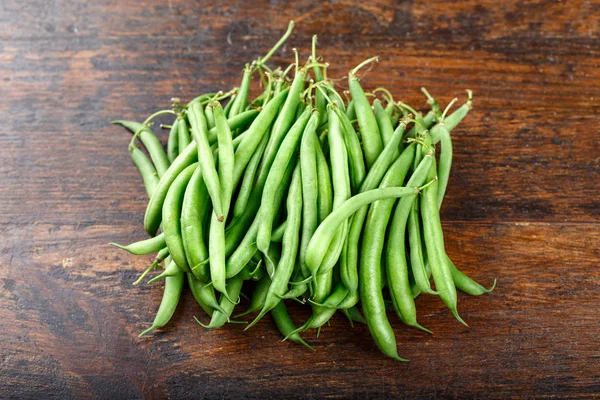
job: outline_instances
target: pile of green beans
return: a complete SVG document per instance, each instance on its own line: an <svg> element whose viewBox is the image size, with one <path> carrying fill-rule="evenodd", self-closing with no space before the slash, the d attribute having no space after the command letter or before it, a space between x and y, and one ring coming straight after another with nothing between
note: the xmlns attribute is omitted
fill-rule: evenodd
<svg viewBox="0 0 600 400"><path fill-rule="evenodd" d="M316 55L316 35L307 62L301 63L295 48L295 62L284 69L268 67L266 63L288 37L293 29L293 21L285 34L268 54L244 66L240 86L229 91L202 94L185 104L175 97L171 108L154 113L143 122L113 121L134 133L128 150L141 175L149 198L143 222L149 238L120 248L137 255L158 254L135 284L154 271L161 271L147 282L165 281L163 298L153 323L140 336L166 325L174 313L186 282L205 316L195 320L203 327L216 328L228 323L244 323L247 330L269 312L283 337L311 348L299 335L310 328L320 330L338 310L352 322L365 323L381 351L392 359L405 360L398 355L396 338L387 315L393 313L407 325L432 333L417 322L415 299L420 293L439 297L458 320L466 325L457 312L457 289L473 296L491 292L464 274L453 263L446 253L439 211L446 192L452 161L451 132L472 108L472 92L462 106L449 115L453 100L442 112L437 101L423 88L430 110L424 113L395 100L385 87L366 93L358 79L360 70L378 59L367 59L349 72L347 79L348 92L339 93L327 74L327 65ZM285 299L296 300L311 307L312 315L297 328L286 310ZM161 127L169 129L166 151L151 128L154 118L170 114L175 121ZM235 316L234 311L242 296L250 299L248 308ZM239 319L250 314L257 314L250 322ZM249 96L256 86L261 89L256 97Z"/></svg>

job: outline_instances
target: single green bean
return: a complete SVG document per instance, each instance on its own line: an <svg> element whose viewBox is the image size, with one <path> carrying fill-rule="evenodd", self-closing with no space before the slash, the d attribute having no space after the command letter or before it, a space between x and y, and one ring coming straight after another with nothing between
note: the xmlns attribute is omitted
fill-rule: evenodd
<svg viewBox="0 0 600 400"><path fill-rule="evenodd" d="M108 243L132 254L137 255L144 255L153 253L165 248L166 244L163 232L161 234L154 237L133 243L126 246L123 246L113 242Z"/></svg>
<svg viewBox="0 0 600 400"><path fill-rule="evenodd" d="M415 284L419 291L428 294L436 295L439 293L432 289L429 280L430 275L427 272L424 260L421 230L420 225L420 209L419 200L417 197L414 202L408 218L408 228L410 252L409 251L411 269Z"/></svg>
<svg viewBox="0 0 600 400"><path fill-rule="evenodd" d="M145 154L144 152L134 145L129 147L130 155L134 164L138 169L142 178L145 188L149 198L151 198L158 184L159 180L157 172L152 163Z"/></svg>
<svg viewBox="0 0 600 400"><path fill-rule="evenodd" d="M238 92L234 103L230 111L229 115L230 117L235 116L243 112L246 108L250 86L252 73L252 69L250 65L246 63L245 69L244 67L242 78Z"/></svg>
<svg viewBox="0 0 600 400"><path fill-rule="evenodd" d="M184 117L181 121L178 126L178 152L182 152L191 142L191 137L187 121Z"/></svg>
<svg viewBox="0 0 600 400"><path fill-rule="evenodd" d="M286 225L286 221L283 221L278 227L273 230L271 237L271 242L280 243L282 240Z"/></svg>
<svg viewBox="0 0 600 400"><path fill-rule="evenodd" d="M167 150L167 156L170 164L176 158L178 154L179 142L179 136L178 138L179 130L179 125L182 121L182 117L178 116L173 123L170 129L170 132L168 137Z"/></svg>
<svg viewBox="0 0 600 400"><path fill-rule="evenodd" d="M225 222L227 218L233 189L234 154L232 140L232 135L228 125L222 107L217 101L213 107L216 125L218 132L218 147L219 155L218 159L220 178L220 196L223 207L223 219L219 219L215 214L211 216L209 235L209 258L211 281L215 290L220 292L227 297L228 295L225 285L226 281L226 262L225 239Z"/></svg>
<svg viewBox="0 0 600 400"><path fill-rule="evenodd" d="M362 139L365 158L367 168L371 167L383 149L381 137L375 116L368 100L356 76L351 72L348 79L350 90Z"/></svg>
<svg viewBox="0 0 600 400"><path fill-rule="evenodd" d="M204 239L204 222L211 207L207 189L203 179L201 167L197 167L192 176L186 188L183 199L180 222L181 222L181 233L185 255L189 266L196 279L206 283L210 280L209 266L205 262L208 257L208 251Z"/></svg>
<svg viewBox="0 0 600 400"><path fill-rule="evenodd" d="M139 335L140 337L167 324L174 313L180 298L182 292L185 274L182 272L177 275L165 278L165 287L162 300L154 320L151 327L145 330Z"/></svg>
<svg viewBox="0 0 600 400"><path fill-rule="evenodd" d="M213 211L220 223L224 220L224 209L221 194L220 180L215 165L215 161L210 146L207 135L207 123L202 109L200 103L193 103L188 110L188 117L190 121L192 136L198 147L198 160L201 167L204 180L213 205Z"/></svg>
<svg viewBox="0 0 600 400"><path fill-rule="evenodd" d="M290 340L301 344L313 351L315 351L312 347L305 342L296 331L296 328L288 313L283 301L280 301L270 312L272 317L277 327L280 332L285 338Z"/></svg>
<svg viewBox="0 0 600 400"><path fill-rule="evenodd" d="M344 139L348 152L349 158L351 185L352 192L358 192L361 185L365 178L366 173L365 170L364 158L360 143L358 136L347 115L340 110L337 106L333 105L331 107L333 108L343 127Z"/></svg>
<svg viewBox="0 0 600 400"><path fill-rule="evenodd" d="M386 247L387 275L388 286L394 307L398 315L404 323L430 333L430 331L418 324L416 310L412 292L410 286L408 269L405 248L405 236L407 220L411 211L416 195L403 197L398 203L392 219ZM431 167L434 154L430 153L423 159L406 184L409 187L417 187L423 184ZM398 176L398 180L384 178L381 185L390 184L400 184L405 176ZM372 208L372 220L376 219L375 215L377 211L375 208L377 203L373 203ZM374 229L367 223L364 232L370 232ZM388 220L386 220L385 225L381 226L384 237ZM387 216L388 219L394 205L390 204ZM381 204L379 208L385 208L387 204Z"/></svg>
<svg viewBox="0 0 600 400"><path fill-rule="evenodd" d="M308 270L305 263L305 258L306 250L309 241L317 227L318 221L317 205L318 197L318 189L317 166L315 146L318 146L318 140L316 136L316 129L319 122L319 116L313 113L306 126L301 140L300 151L300 160L302 187L303 203L303 207L302 211L303 215L300 247L299 254L299 262L303 275L308 275Z"/></svg>
<svg viewBox="0 0 600 400"><path fill-rule="evenodd" d="M423 225L423 232L428 258L436 288L440 297L444 303L461 323L466 324L459 315L457 311L457 299L456 288L452 277L451 268L445 255L443 234L440 219L439 209L437 203L437 181L434 181L428 188L424 190L421 200L421 213ZM430 180L436 179L436 168L434 160L428 176Z"/></svg>
<svg viewBox="0 0 600 400"><path fill-rule="evenodd" d="M373 107L376 119L377 124L380 132L383 146L386 146L391 139L394 129L391 122L390 116L383 107L379 99L375 99L373 103Z"/></svg>
<svg viewBox="0 0 600 400"><path fill-rule="evenodd" d="M451 268L452 277L457 288L462 291L470 295L476 296L484 294L489 293L495 289L496 283L496 279L490 289L488 289L483 286L469 277L458 269L446 254L447 260Z"/></svg>
<svg viewBox="0 0 600 400"><path fill-rule="evenodd" d="M190 268L188 264L184 247L181 230L181 220L183 200L186 187L194 172L198 168L198 164L192 164L185 169L175 180L169 189L164 204L162 211L162 225L167 246L172 257L176 264L185 272L189 272Z"/></svg>

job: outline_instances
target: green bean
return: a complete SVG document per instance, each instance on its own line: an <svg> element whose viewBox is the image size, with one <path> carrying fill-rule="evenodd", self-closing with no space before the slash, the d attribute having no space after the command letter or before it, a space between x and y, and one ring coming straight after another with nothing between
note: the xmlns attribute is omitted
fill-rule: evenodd
<svg viewBox="0 0 600 400"><path fill-rule="evenodd" d="M328 308L318 305L318 303L325 301L331 291L333 275L333 270L329 269L328 271L321 273L314 278L314 291L313 295L314 301L312 305L312 314L308 321L303 325L302 330L317 328L319 328L327 322L333 316L336 311L336 308Z"/></svg>
<svg viewBox="0 0 600 400"><path fill-rule="evenodd" d="M208 131L209 130L215 127L215 125L212 102L210 102L205 106L204 110L204 114L206 121Z"/></svg>
<svg viewBox="0 0 600 400"><path fill-rule="evenodd" d="M439 134L441 145L438 168L438 189L437 196L438 208L442 208L441 207L448 183L452 160L453 149L452 148L452 141L450 135L450 133L443 122L442 122L435 126L439 126Z"/></svg>
<svg viewBox="0 0 600 400"><path fill-rule="evenodd" d="M405 236L407 220L411 211L416 195L402 198L398 203L391 222L386 249L387 271L387 281L394 308L404 324L432 333L417 323L415 304L410 286L405 248ZM431 167L434 155L432 151L423 160L405 185L409 187L417 187L423 184ZM385 210L387 218L381 228L384 237L389 217L392 210L393 204L384 204L380 201L379 205L381 209L389 205L389 210ZM401 173L396 181L392 176L383 180L381 186L388 184L401 184L404 177ZM367 246L367 232L372 232L373 228L367 222L364 246ZM372 208L372 220L376 219L375 215L377 211L375 207L379 203L373 203ZM367 248L363 247L363 251L371 251Z"/></svg>
<svg viewBox="0 0 600 400"><path fill-rule="evenodd" d="M467 90L468 95L468 99L466 103L462 105L459 109L444 119L444 124L446 129L450 132L465 118L472 106L472 90ZM440 134L439 129L437 125L431 128L431 134L433 143L437 143L440 139Z"/></svg>
<svg viewBox="0 0 600 400"><path fill-rule="evenodd" d="M351 121L356 119L356 112L354 102L353 100L350 100L346 108L346 113L345 113L349 120Z"/></svg>
<svg viewBox="0 0 600 400"><path fill-rule="evenodd" d="M317 214L318 222L320 223L331 213L333 202L333 192L330 172L329 169L328 164L322 149L318 142L315 145L315 150L317 170L318 191L317 206Z"/></svg>
<svg viewBox="0 0 600 400"><path fill-rule="evenodd" d="M241 84L236 97L235 102L231 108L229 116L235 116L243 112L246 108L248 97L251 80L252 73L252 69L250 65L246 63L243 73Z"/></svg>
<svg viewBox="0 0 600 400"><path fill-rule="evenodd" d="M386 313L385 305L380 286L381 276L381 269L378 263L361 263L359 264L361 277L359 286L363 312L370 332L376 344L385 355L400 361L407 361L398 356L395 335L387 318ZM380 190L393 189L391 188L386 188Z"/></svg>
<svg viewBox="0 0 600 400"><path fill-rule="evenodd" d="M364 158L359 139L349 118L337 106L333 105L330 107L332 107L340 121L343 127L344 139L348 152L349 158L351 185L352 192L358 192L359 189L365 177L365 169Z"/></svg>
<svg viewBox="0 0 600 400"><path fill-rule="evenodd" d="M157 172L152 163L144 153L144 152L134 145L128 147L129 149L130 155L133 162L138 169L142 178L145 188L149 198L151 198L158 184L159 180Z"/></svg>
<svg viewBox="0 0 600 400"><path fill-rule="evenodd" d="M480 284L475 281L459 270L450 259L446 254L447 261L450 266L453 280L457 288L462 291L472 296L476 296L484 294L489 293L495 289L496 283L495 279L491 288L487 289Z"/></svg>
<svg viewBox="0 0 600 400"><path fill-rule="evenodd" d="M117 120L112 122L112 124L117 124L122 126L134 133L139 132L139 138L146 148L155 167L159 177L161 177L169 167L170 163L166 154L164 151L160 142L150 128L146 127L141 123L133 121Z"/></svg>
<svg viewBox="0 0 600 400"><path fill-rule="evenodd" d="M257 281L261 279L265 274L266 270L262 265L262 258L254 266L249 263L241 270L239 274L243 280L252 280ZM259 254L258 251L255 256Z"/></svg>
<svg viewBox="0 0 600 400"><path fill-rule="evenodd" d="M237 94L233 93L229 101L224 109L224 111L227 117L230 118L231 109L233 108L234 103L235 99L237 96Z"/></svg>
<svg viewBox="0 0 600 400"><path fill-rule="evenodd" d="M306 104L302 102L299 102L297 106L296 111L294 117L294 121L297 121L307 108Z"/></svg>
<svg viewBox="0 0 600 400"><path fill-rule="evenodd" d="M226 262L225 239L225 222L227 218L233 189L234 154L232 140L232 135L227 123L222 107L218 102L215 102L213 107L216 125L218 132L218 147L219 155L218 159L220 176L220 183L219 198L221 199L223 208L223 219L212 213L211 218L209 232L209 260L211 281L215 290L220 292L227 298L228 294L225 286L226 282Z"/></svg>
<svg viewBox="0 0 600 400"><path fill-rule="evenodd" d="M411 269L416 286L420 292L436 295L439 293L432 289L429 280L430 274L427 273L423 255L422 240L419 217L420 215L420 207L418 199L414 199L414 202L408 218L408 228L410 252L410 263Z"/></svg>
<svg viewBox="0 0 600 400"><path fill-rule="evenodd" d="M281 247L280 245L272 243L266 253L263 253L263 257L266 271L269 277L273 279L274 274L281 257Z"/></svg>
<svg viewBox="0 0 600 400"><path fill-rule="evenodd" d="M190 268L188 265L181 232L181 220L183 200L186 187L192 175L198 166L198 164L192 164L185 169L175 180L169 189L162 209L162 225L167 246L172 257L176 264L185 272L189 272Z"/></svg>
<svg viewBox="0 0 600 400"><path fill-rule="evenodd" d="M307 246L310 239L317 227L318 221L317 209L318 193L317 163L316 158L315 146L318 146L318 140L316 136L316 129L319 122L319 116L313 112L306 126L301 140L300 151L300 161L302 185L303 205L302 214L303 212L302 223L301 240L299 254L299 262L303 275L308 275L308 270L305 263L305 255Z"/></svg>
<svg viewBox="0 0 600 400"><path fill-rule="evenodd" d="M183 272L181 268L179 268L175 262L171 259L166 265L165 269L162 273L151 279L146 284L150 284L164 278L171 276L175 276L182 272Z"/></svg>
<svg viewBox="0 0 600 400"><path fill-rule="evenodd" d="M213 211L220 223L224 220L224 209L221 197L220 179L215 166L215 161L209 143L207 135L207 122L200 104L195 103L190 106L188 113L188 117L190 121L192 136L198 147L198 157L199 163L202 169L203 178L213 205Z"/></svg>
<svg viewBox="0 0 600 400"><path fill-rule="evenodd" d="M280 243L282 240L286 225L286 221L283 221L278 227L274 229L271 235L271 242Z"/></svg>
<svg viewBox="0 0 600 400"><path fill-rule="evenodd" d="M440 297L444 303L450 310L459 322L467 325L458 314L457 309L457 301L456 288L452 277L451 268L445 255L443 234L440 219L439 210L437 204L437 181L434 181L423 193L421 200L421 213L423 225L423 232L428 258L436 288ZM434 161L427 178L431 180L436 178L436 170L435 161Z"/></svg>
<svg viewBox="0 0 600 400"><path fill-rule="evenodd" d="M167 152L167 156L170 164L176 158L178 154L179 142L179 125L182 121L181 116L178 116L173 123L170 129L170 132L168 137Z"/></svg>
<svg viewBox="0 0 600 400"><path fill-rule="evenodd" d="M216 309L226 315L226 312L217 301L213 287L204 283L196 278L192 273L187 273L188 285L194 297L197 302L210 317Z"/></svg>
<svg viewBox="0 0 600 400"><path fill-rule="evenodd" d="M282 299L296 299L302 296L307 292L308 288L308 283L306 275L300 269L295 270L295 274L290 283L291 288L282 296Z"/></svg>
<svg viewBox="0 0 600 400"><path fill-rule="evenodd" d="M360 300L358 291L350 292L349 290L349 292L343 300L338 304L337 308L343 310L348 309L355 306L358 302Z"/></svg>
<svg viewBox="0 0 600 400"><path fill-rule="evenodd" d="M181 222L181 233L185 255L189 266L196 279L205 282L209 281L210 275L208 266L205 262L208 257L208 251L204 239L204 229L203 225L207 215L211 207L207 189L203 179L201 167L197 167L192 176L188 184L184 193L180 222Z"/></svg>
<svg viewBox="0 0 600 400"><path fill-rule="evenodd" d="M370 168L376 160L383 149L381 137L375 116L368 100L356 76L356 72L366 63L363 62L349 73L348 79L349 87L356 112L356 115L360 129L367 168ZM365 62L371 62L370 59Z"/></svg>
<svg viewBox="0 0 600 400"><path fill-rule="evenodd" d="M279 108L288 95L289 90L285 89L271 100L262 110L245 133L235 153L235 167L233 177L234 187L236 187L241 177L244 170L257 147L265 134L269 129L272 122L278 114Z"/></svg>
<svg viewBox="0 0 600 400"><path fill-rule="evenodd" d="M311 115L311 109L307 108L300 118L296 121L285 137L280 146L266 179L262 196L260 209L257 218L259 218L259 223L257 235L257 247L262 253L266 252L270 243L273 222L275 213L279 206L274 201L276 197L277 190L282 181L285 170L295 152L305 127Z"/></svg>
<svg viewBox="0 0 600 400"><path fill-rule="evenodd" d="M264 135L255 152L251 157L243 176L243 177L234 206L233 216L237 217L243 213L246 208L251 193L258 168L268 141L269 134Z"/></svg>
<svg viewBox="0 0 600 400"><path fill-rule="evenodd" d="M163 232L160 235L124 246L113 242L108 243L132 254L137 255L144 255L153 253L165 248L166 244Z"/></svg>
<svg viewBox="0 0 600 400"><path fill-rule="evenodd" d="M222 295L219 304L221 308L221 311L215 310L212 315L210 323L207 325L202 324L198 319L194 317L197 323L205 328L211 329L212 328L218 328L222 326L227 322L232 322L229 319L234 308L237 303L230 300L231 299L236 299L239 297L244 280L238 276L231 278L227 283L227 296Z"/></svg>
<svg viewBox="0 0 600 400"><path fill-rule="evenodd" d="M305 342L296 331L296 328L288 313L283 300L276 305L276 306L272 308L270 312L273 319L277 327L280 332L285 338L290 340L301 344L313 351L315 351L312 347Z"/></svg>
<svg viewBox="0 0 600 400"><path fill-rule="evenodd" d="M164 249L159 250L154 260L148 267L138 278L133 284L133 285L137 285L153 270L164 260L168 257L169 257L169 252L167 247L162 248Z"/></svg>
<svg viewBox="0 0 600 400"><path fill-rule="evenodd" d="M241 241L234 249L232 253L226 261L226 277L231 278L237 275L253 257L253 256L258 250L256 246L256 233L258 229L258 220L255 220L246 232ZM226 232L226 243L228 236L228 232ZM227 245L226 247L226 254L227 252Z"/></svg>
<svg viewBox="0 0 600 400"><path fill-rule="evenodd" d="M373 103L373 107L377 124L380 132L383 146L386 146L391 139L394 129L391 122L390 116L383 107L379 99L375 99Z"/></svg>
<svg viewBox="0 0 600 400"><path fill-rule="evenodd" d="M268 292L269 287L271 283L271 279L268 275L264 275L257 283L253 290L252 295L250 299L250 304L247 310L235 316L235 317L239 317L247 315L260 310L263 308Z"/></svg>
<svg viewBox="0 0 600 400"><path fill-rule="evenodd" d="M316 304L325 308L337 308L338 306L350 292L348 290L340 281L329 294L329 296L322 302ZM316 300L308 300L315 305Z"/></svg>
<svg viewBox="0 0 600 400"><path fill-rule="evenodd" d="M180 153L190 145L191 141L191 135L189 130L188 123L184 117L179 124L178 129L178 152Z"/></svg>
<svg viewBox="0 0 600 400"><path fill-rule="evenodd" d="M299 234L301 221L302 201L302 189L300 171L300 166L296 165L294 171L287 199L287 211L288 215L286 228L282 245L282 255L272 280L264 307L254 321L249 324L246 329L248 329L261 319L264 315L279 303L287 288L287 284L292 274L298 251Z"/></svg>
<svg viewBox="0 0 600 400"><path fill-rule="evenodd" d="M351 307L350 309L344 310L346 315L351 321L358 322L363 324L367 324L367 322L360 312L356 307Z"/></svg>
<svg viewBox="0 0 600 400"><path fill-rule="evenodd" d="M178 275L167 277L165 281L165 286L162 300L154 320L151 327L143 331L139 336L140 337L167 324L174 313L180 298L183 287L184 277L185 273L181 272Z"/></svg>
<svg viewBox="0 0 600 400"><path fill-rule="evenodd" d="M336 208L351 196L351 191L349 179L348 160L348 155L342 132L342 127L339 119L336 117L335 112L332 108L328 108L329 119L328 120L328 141L330 150L330 158L332 175L333 191L333 209Z"/></svg>
<svg viewBox="0 0 600 400"><path fill-rule="evenodd" d="M396 187L392 188L387 188L375 189L360 193L348 199L339 207L331 212L323 222L319 226L310 241L307 249L306 260L309 269L317 269L325 255L338 227L348 218L359 209L375 201L390 198L402 197L419 192L419 189L402 187Z"/></svg>

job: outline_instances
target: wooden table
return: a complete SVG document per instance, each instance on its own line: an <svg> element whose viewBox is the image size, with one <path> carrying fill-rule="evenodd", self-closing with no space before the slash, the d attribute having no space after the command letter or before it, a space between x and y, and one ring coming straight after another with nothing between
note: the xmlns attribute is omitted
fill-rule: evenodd
<svg viewBox="0 0 600 400"><path fill-rule="evenodd" d="M363 398L598 398L600 394L600 117L600 10L595 2L501 1L465 2L307 2L227 2L138 1L4 1L0 6L0 336L0 397L29 398ZM420 296L416 303L421 322L436 333L432 337L394 321L400 353L412 360L402 364L382 357L364 325L351 329L343 316L335 316L319 337L306 336L317 352L281 341L269 317L245 333L237 324L207 332L192 321L200 311L187 291L172 322L156 336L140 339L136 335L149 324L160 300L162 285L133 287L131 283L152 258L131 256L107 245L107 241L128 242L144 238L142 222L147 195L126 151L130 135L108 122L119 117L140 120L159 108L168 107L171 96L190 99L197 93L237 86L244 63L266 52L292 18L298 23L293 37L272 62L289 63L294 45L307 57L312 34L318 33L322 55L331 63L330 76L338 78L363 59L380 54L381 62L362 79L368 89L384 85L405 102L427 108L419 89L424 85L445 104L468 88L475 92L475 108L454 133L455 161L442 214L448 253L464 271L487 285L497 276L498 288L490 295L479 297L459 296L459 310L470 326L460 326L437 298ZM304 308L289 305L296 323L308 316Z"/></svg>

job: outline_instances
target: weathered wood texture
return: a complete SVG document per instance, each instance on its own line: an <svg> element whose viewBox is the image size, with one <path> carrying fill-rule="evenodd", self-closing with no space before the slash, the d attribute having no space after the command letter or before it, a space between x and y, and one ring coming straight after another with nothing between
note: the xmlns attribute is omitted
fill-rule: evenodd
<svg viewBox="0 0 600 400"><path fill-rule="evenodd" d="M600 117L600 5L590 1L389 2L230 1L194 3L179 1L8 1L0 3L0 333L0 397L29 398L135 397L208 398L426 398L430 397L493 398L597 398L600 394ZM109 240L125 242L143 238L144 189L125 149L130 136L108 122L116 118L140 119L168 103L173 94L187 100L199 92L237 86L244 62L264 53L285 28L289 18L297 21L295 35L273 61L290 61L292 45L306 55L312 33L318 33L323 54L332 64L330 75L338 78L362 59L379 54L382 61L363 78L366 87L385 85L407 102L425 107L419 88L425 86L445 103L468 87L475 91L475 108L455 132L455 161L443 214L448 251L463 270L484 283L498 277L498 288L492 295L476 298L460 295L459 307L470 328L459 325L436 298L420 297L417 302L421 322L436 332L433 337L395 323L401 354L411 359L409 364L386 360L375 347L364 325L350 329L343 317L336 316L318 339L307 336L317 353L280 340L268 318L246 333L236 324L217 331L205 331L191 320L200 312L187 292L171 324L153 338L137 339L159 304L161 288L130 285L149 259L135 258L106 245ZM292 317L298 322L307 316L304 309L290 305Z"/></svg>

